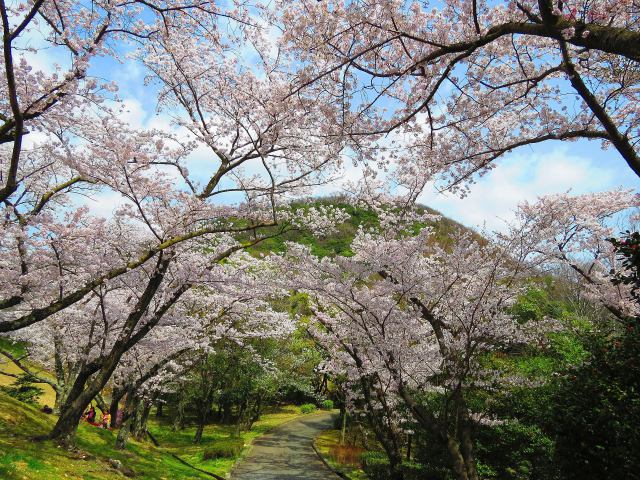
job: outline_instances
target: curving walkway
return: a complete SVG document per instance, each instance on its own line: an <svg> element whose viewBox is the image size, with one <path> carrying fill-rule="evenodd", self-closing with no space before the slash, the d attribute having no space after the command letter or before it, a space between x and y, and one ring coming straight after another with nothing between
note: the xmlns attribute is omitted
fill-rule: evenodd
<svg viewBox="0 0 640 480"><path fill-rule="evenodd" d="M313 437L321 431L332 427L333 414L327 413L313 415L289 422L256 439L250 452L234 471L232 475L232 480L331 480L339 478L322 463L312 448Z"/></svg>

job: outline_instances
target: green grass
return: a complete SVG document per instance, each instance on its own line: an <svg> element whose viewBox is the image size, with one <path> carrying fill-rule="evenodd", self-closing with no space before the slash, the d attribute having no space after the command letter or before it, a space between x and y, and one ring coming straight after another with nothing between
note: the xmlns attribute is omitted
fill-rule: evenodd
<svg viewBox="0 0 640 480"><path fill-rule="evenodd" d="M216 440L227 438L232 432L233 426L208 425L205 431L201 445L193 445L192 441L195 428L189 428L173 433L169 427L154 420L150 426L150 430L160 443L160 448L154 447L151 442L138 442L132 439L125 450L116 450L114 446L116 433L84 424L79 425L77 440L77 451L69 452L57 447L52 441L37 441L33 438L49 432L55 421L55 416L45 414L36 409L0 393L0 478L4 480L48 480L71 479L96 480L125 478L108 463L108 459L116 459L135 473L135 479L161 480L186 479L208 479L212 478L182 464L169 454L174 453L198 468L224 476L229 472L237 459L203 460L203 451ZM273 428L300 415L298 407L285 407L266 415L256 423L252 430L241 435L245 443L245 453L252 439Z"/></svg>
<svg viewBox="0 0 640 480"><path fill-rule="evenodd" d="M341 472L348 478L352 480L366 480L367 477L364 471L360 468L359 461L362 449L349 445L341 446L339 441L340 435L340 430L326 430L317 435L314 441L315 448L322 457L332 468Z"/></svg>

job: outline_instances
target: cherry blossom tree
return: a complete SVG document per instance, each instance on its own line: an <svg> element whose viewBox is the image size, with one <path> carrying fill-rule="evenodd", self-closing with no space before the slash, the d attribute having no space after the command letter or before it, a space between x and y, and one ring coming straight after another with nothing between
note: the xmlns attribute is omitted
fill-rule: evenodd
<svg viewBox="0 0 640 480"><path fill-rule="evenodd" d="M133 398L136 389L160 371L166 358L208 345L212 338L240 330L238 317L252 316L244 324L247 334L286 331L288 323L281 315L271 313L263 298L271 291L252 279L252 271L258 268L254 258L231 258L225 266L219 265L220 260L243 247L221 243L211 252L212 246L201 244L188 251L164 251L153 266L147 269L136 269L95 291L72 309L66 309L44 321L15 333L16 338L30 342L36 359L42 362L51 361L58 376L64 380L58 387L65 397L59 402L60 416L50 436L66 444L71 444L80 417L87 406L102 391L119 367L121 377L135 352L144 351L145 345L165 346L154 350L154 354L162 356L147 366L145 372L116 388L115 398L128 386Z"/></svg>
<svg viewBox="0 0 640 480"><path fill-rule="evenodd" d="M520 205L512 234L517 230L522 242L528 244L536 257L536 261L547 268L567 267L576 273L584 296L593 303L604 308L618 321L625 323L639 315L638 304L630 285L611 281L618 275L625 272L625 267L616 255L614 246L609 240L617 236L627 227L634 223L640 203L637 193L626 190L613 191L573 196L562 194L546 196L533 203L524 202Z"/></svg>
<svg viewBox="0 0 640 480"><path fill-rule="evenodd" d="M640 175L638 115L638 68L640 57L637 2L631 1L540 0L491 2L479 0L427 1L301 1L279 3L280 9L267 15L282 30L281 51L300 58L291 95L322 95L335 101L335 107L329 114L329 120L336 123L336 134L348 134L361 157L387 166L395 163L397 180L412 186L416 176L424 178L438 173L443 187L456 188L491 169L496 159L519 147L554 140L573 141L581 138L600 141L604 148L614 147L634 173Z"/></svg>
<svg viewBox="0 0 640 480"><path fill-rule="evenodd" d="M0 138L2 142L10 145L9 161L2 163L3 174L0 201L5 201L18 190L26 178L21 168L25 135L40 131L55 131L55 123L72 124L77 121L76 114L92 103L102 104L106 93L118 87L97 80L88 73L96 58L103 57L123 58L123 46L134 40L142 41L149 38L161 29L167 29L171 26L170 17L233 15L203 2L174 1L148 2L141 1L115 3L101 2L89 6L72 1L49 1L21 2L0 4L3 45L3 67L0 74L2 94ZM64 63L54 65L49 72L38 67L48 51L68 60Z"/></svg>
<svg viewBox="0 0 640 480"><path fill-rule="evenodd" d="M324 138L322 124L312 112L323 104L285 98L287 76L275 73L275 65L264 52L263 72L232 55L248 45L258 53L269 48L239 2L224 9L197 2L140 2L87 6L73 2L19 2L10 6L1 3L4 62L2 87L7 100L2 111L3 184L0 194L4 212L0 234L0 332L16 332L18 338L38 337L37 347L54 360L60 417L50 436L69 445L83 409L106 385L124 357L156 328L166 331L166 323L188 317L184 299L195 286L213 289L207 296L220 295L234 286L216 278L218 263L238 251L291 228L324 228L332 223L332 212L313 209L295 212L286 207L287 198L330 178L341 144ZM89 77L91 64L96 57L137 58L156 86L158 107L174 119L169 131L134 128L121 119L123 105L115 95L118 86ZM111 195L119 204L111 218L101 218L81 203L82 195ZM71 60L67 66L54 66L52 74L32 66L49 50L66 52ZM194 152L210 156L211 162L205 183L188 169ZM222 194L239 193L236 203L217 200ZM197 337L197 322L191 322L189 339ZM76 335L84 340L73 345Z"/></svg>
<svg viewBox="0 0 640 480"><path fill-rule="evenodd" d="M119 433L116 446L123 449L130 431L138 437L146 432L146 419L155 396L198 367L199 358L215 352L220 341L243 343L252 338L278 338L288 334L294 327L288 315L273 311L266 299L269 290L262 289L262 299L256 288L244 279L241 288L238 284L233 291L217 292L204 287L196 288L186 300L186 315L178 323L165 321L125 355L114 373L110 409L112 416L112 426L116 425L117 413L119 402L126 397L122 419L123 425ZM201 437L211 405L209 401L197 430L196 439ZM217 377L221 372L205 370L207 376ZM256 268L254 259L247 259L252 268ZM206 392L202 394L208 399L213 392ZM191 335L185 336L184 331L189 331Z"/></svg>

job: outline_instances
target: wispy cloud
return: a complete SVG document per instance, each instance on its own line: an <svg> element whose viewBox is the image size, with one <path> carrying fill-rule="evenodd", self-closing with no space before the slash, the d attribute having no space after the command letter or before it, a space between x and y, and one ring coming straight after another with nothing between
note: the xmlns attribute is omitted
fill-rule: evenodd
<svg viewBox="0 0 640 480"><path fill-rule="evenodd" d="M513 218L513 212L519 203L525 200L534 201L538 196L569 191L576 194L612 189L621 186L637 189L640 187L640 180L627 169L623 161L618 159L615 152L601 150L592 142L565 144L556 143L551 146L539 146L530 150L517 152L506 157L488 174L471 187L470 194L463 199L451 193L438 193L432 185L419 198L420 202L439 210L444 214L470 227L485 227L489 229L503 229L506 222Z"/></svg>

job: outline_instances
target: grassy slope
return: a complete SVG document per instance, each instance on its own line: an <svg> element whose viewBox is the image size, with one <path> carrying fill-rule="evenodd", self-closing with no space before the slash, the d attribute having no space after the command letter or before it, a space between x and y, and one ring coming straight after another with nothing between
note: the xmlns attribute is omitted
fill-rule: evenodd
<svg viewBox="0 0 640 480"><path fill-rule="evenodd" d="M21 480L25 479L56 480L61 478L95 480L123 478L107 461L116 458L125 466L133 470L137 479L208 479L212 478L181 464L169 454L176 453L182 458L200 468L223 476L230 471L235 460L229 459L203 461L202 452L217 439L226 438L233 428L227 426L208 425L201 445L195 447L191 442L194 430L188 429L175 433L166 426L154 421L149 428L161 445L158 449L149 442L137 442L132 440L124 451L114 449L116 433L83 424L79 427L77 441L79 451L66 452L48 441L34 441L33 438L42 435L50 430L55 420L54 416L41 413L36 409L0 393L0 477L4 480ZM246 445L258 435L300 414L296 407L287 407L263 417L250 432L243 434Z"/></svg>

